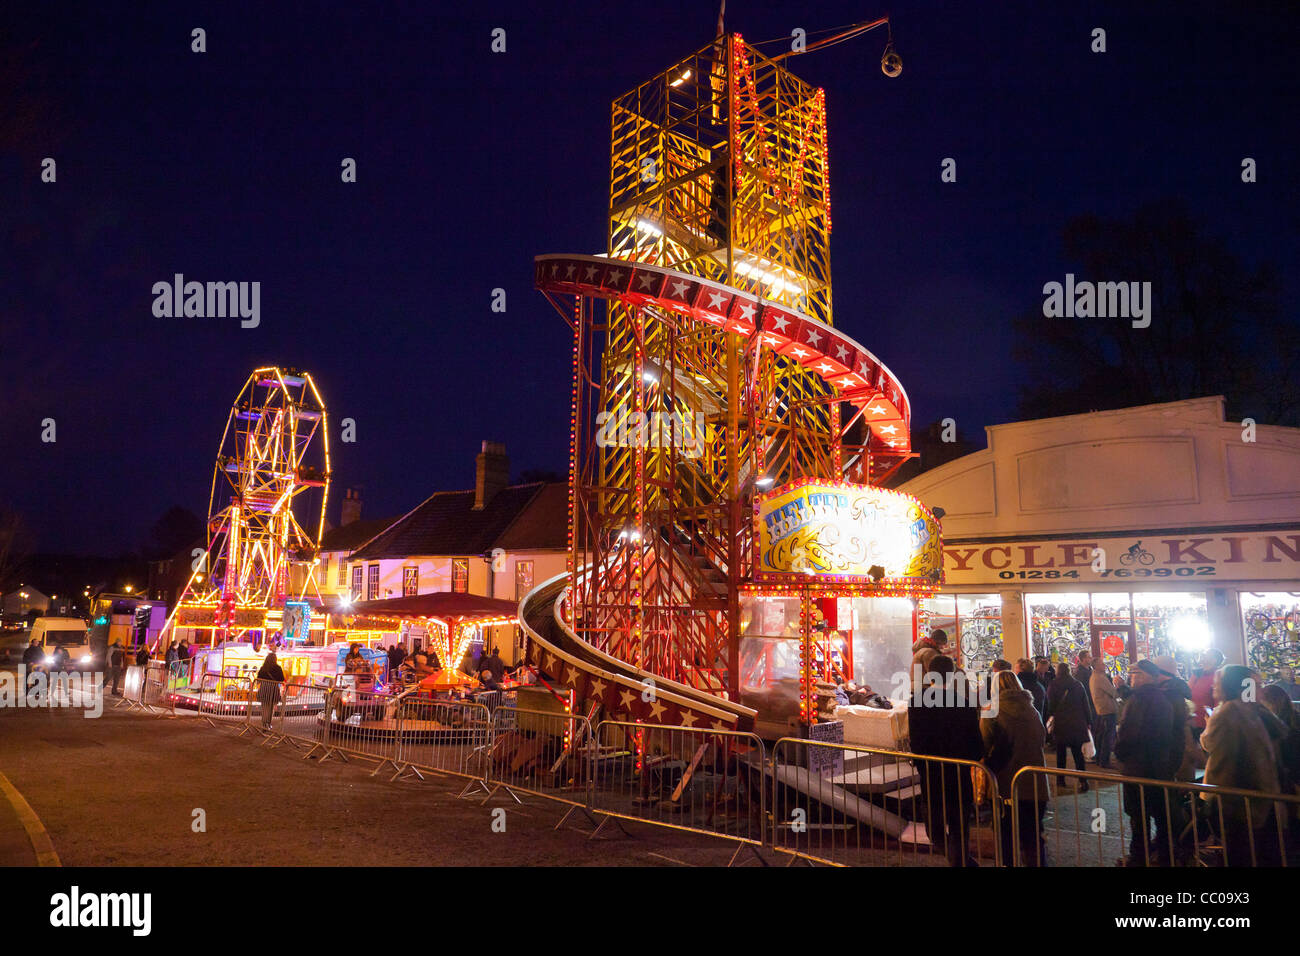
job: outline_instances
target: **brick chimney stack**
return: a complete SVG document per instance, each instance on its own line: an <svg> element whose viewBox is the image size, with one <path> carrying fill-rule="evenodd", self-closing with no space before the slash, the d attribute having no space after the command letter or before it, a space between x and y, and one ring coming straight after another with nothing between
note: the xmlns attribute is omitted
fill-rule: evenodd
<svg viewBox="0 0 1300 956"><path fill-rule="evenodd" d="M346 526L358 520L361 516L362 502L360 489L346 489L344 501L342 502L340 526Z"/></svg>
<svg viewBox="0 0 1300 956"><path fill-rule="evenodd" d="M476 458L475 510L482 510L498 492L509 485L509 461L504 443L484 440L481 446L481 451Z"/></svg>

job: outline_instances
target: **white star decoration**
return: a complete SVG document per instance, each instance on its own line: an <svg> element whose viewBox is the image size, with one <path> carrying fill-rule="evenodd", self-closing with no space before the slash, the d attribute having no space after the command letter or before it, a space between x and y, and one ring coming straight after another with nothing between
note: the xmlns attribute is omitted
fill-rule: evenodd
<svg viewBox="0 0 1300 956"><path fill-rule="evenodd" d="M635 692L631 690L625 690L620 693L620 697L623 707L630 709L632 701L635 696Z"/></svg>
<svg viewBox="0 0 1300 956"><path fill-rule="evenodd" d="M571 278L574 276L576 269L576 264L571 263L567 265L566 272L566 278Z"/></svg>
<svg viewBox="0 0 1300 956"><path fill-rule="evenodd" d="M589 280L593 278L598 270L596 266L588 265L585 269L585 274L587 279Z"/></svg>
<svg viewBox="0 0 1300 956"><path fill-rule="evenodd" d="M739 310L742 318L747 321L751 321L755 312L755 306L750 303L745 303Z"/></svg>
<svg viewBox="0 0 1300 956"><path fill-rule="evenodd" d="M819 343L822 336L814 329L808 329L807 344L817 346Z"/></svg>
<svg viewBox="0 0 1300 956"><path fill-rule="evenodd" d="M651 289L653 285L653 275L648 273L643 273L638 276L638 284L641 289Z"/></svg>
<svg viewBox="0 0 1300 956"><path fill-rule="evenodd" d="M620 281L622 273L620 270L611 270L608 274L608 281L612 283L617 283Z"/></svg>
<svg viewBox="0 0 1300 956"><path fill-rule="evenodd" d="M855 379L850 377L846 377L839 382L840 387L847 387L851 385L855 384Z"/></svg>
<svg viewBox="0 0 1300 956"><path fill-rule="evenodd" d="M565 667L566 682L571 685L571 686L576 683L577 677L577 670L571 664Z"/></svg>
<svg viewBox="0 0 1300 956"><path fill-rule="evenodd" d="M656 699L650 703L651 719L657 719L664 710L666 709L665 706Z"/></svg>
<svg viewBox="0 0 1300 956"><path fill-rule="evenodd" d="M673 283L674 296L678 298L682 298L690 287L689 283L683 280L679 280Z"/></svg>
<svg viewBox="0 0 1300 956"><path fill-rule="evenodd" d="M792 354L801 359L811 354L805 350L798 348L792 349Z"/></svg>
<svg viewBox="0 0 1300 956"><path fill-rule="evenodd" d="M602 699L606 686L606 682L597 679L593 677L590 682L591 691L592 695Z"/></svg>
<svg viewBox="0 0 1300 956"><path fill-rule="evenodd" d="M726 294L719 292L714 292L709 295L710 308L720 309Z"/></svg>
<svg viewBox="0 0 1300 956"><path fill-rule="evenodd" d="M694 711L683 711L680 717L680 723L685 726L692 727L699 720L699 716Z"/></svg>
<svg viewBox="0 0 1300 956"><path fill-rule="evenodd" d="M773 326L778 331L784 331L789 324L789 320L781 316L777 315L773 317Z"/></svg>
<svg viewBox="0 0 1300 956"><path fill-rule="evenodd" d="M886 415L887 411L885 407L877 405L874 405L867 408L871 415Z"/></svg>
<svg viewBox="0 0 1300 956"><path fill-rule="evenodd" d="M898 430L896 426L892 425L888 425L880 427L879 432L883 435L894 435Z"/></svg>
<svg viewBox="0 0 1300 956"><path fill-rule="evenodd" d="M831 366L824 362L822 362L816 368L824 374L832 370Z"/></svg>
<svg viewBox="0 0 1300 956"><path fill-rule="evenodd" d="M836 355L842 360L846 359L848 354L848 350L846 346L842 344L836 345Z"/></svg>

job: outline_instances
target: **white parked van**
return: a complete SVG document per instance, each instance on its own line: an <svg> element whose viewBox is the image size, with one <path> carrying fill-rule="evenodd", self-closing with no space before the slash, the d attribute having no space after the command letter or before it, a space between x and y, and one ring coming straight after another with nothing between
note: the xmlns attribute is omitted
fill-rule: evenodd
<svg viewBox="0 0 1300 956"><path fill-rule="evenodd" d="M92 655L88 625L83 619L71 617L40 617L32 624L31 639L36 640L45 655L44 663L48 666L53 664L53 656L57 648L63 648L69 656L69 666L73 669L92 669L95 662Z"/></svg>

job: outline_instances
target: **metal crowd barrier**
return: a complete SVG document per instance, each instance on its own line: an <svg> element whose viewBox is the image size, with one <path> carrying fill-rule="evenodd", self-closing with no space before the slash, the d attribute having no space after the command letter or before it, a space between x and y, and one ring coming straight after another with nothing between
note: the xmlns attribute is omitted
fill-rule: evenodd
<svg viewBox="0 0 1300 956"><path fill-rule="evenodd" d="M1012 780L1014 861L1019 865L1082 866L1209 866L1294 866L1300 864L1300 795L1267 793L1200 784L1035 766L1022 768ZM1051 788L1052 776L1060 778L1041 826L1035 826L1034 815Z"/></svg>
<svg viewBox="0 0 1300 956"><path fill-rule="evenodd" d="M492 713L491 747L487 755L484 782L487 788L484 804L502 790L519 804L523 802L519 794L532 794L586 810L591 807L591 777L588 756L593 738L591 725L587 718L576 714L537 711L502 705ZM557 827L569 817L568 812Z"/></svg>
<svg viewBox="0 0 1300 956"><path fill-rule="evenodd" d="M482 703L473 701L446 701L419 697L408 693L396 702L397 729L395 762L401 774L407 772L422 779L425 771L484 780L492 743L493 727L489 708Z"/></svg>
<svg viewBox="0 0 1300 956"><path fill-rule="evenodd" d="M249 712L254 700L250 678L245 676L225 676L214 674L204 674L200 681L196 710L198 715L214 726L227 725L238 723L246 724Z"/></svg>
<svg viewBox="0 0 1300 956"><path fill-rule="evenodd" d="M318 727L314 744L306 756L310 757L320 750L322 762L335 756L346 761L352 756L376 760L377 765L371 775L388 765L400 772L400 767L396 762L397 722L397 699L395 695L347 688L333 688L324 692L324 708L314 717Z"/></svg>
<svg viewBox="0 0 1300 956"><path fill-rule="evenodd" d="M876 748L783 737L774 744L769 767L772 849L795 860L847 866L893 866L942 864L946 858L949 865L1001 865L1001 806L994 776L978 762Z"/></svg>
<svg viewBox="0 0 1300 956"><path fill-rule="evenodd" d="M764 742L753 733L685 727L674 727L605 720L598 725L594 745L582 756L589 763L592 782L592 811L605 817L595 832L599 833L610 819L630 819L724 838L759 847L765 843L767 808L763 779L767 762Z"/></svg>

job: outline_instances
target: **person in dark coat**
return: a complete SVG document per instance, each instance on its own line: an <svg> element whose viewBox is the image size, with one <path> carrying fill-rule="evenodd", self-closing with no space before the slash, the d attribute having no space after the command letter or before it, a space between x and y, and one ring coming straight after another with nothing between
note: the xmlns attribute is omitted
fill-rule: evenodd
<svg viewBox="0 0 1300 956"><path fill-rule="evenodd" d="M1090 725L1095 724L1096 709L1091 689L1091 681L1094 663L1091 653L1085 650L1077 654L1077 666L1073 676L1082 685L1088 704Z"/></svg>
<svg viewBox="0 0 1300 956"><path fill-rule="evenodd" d="M1115 755L1125 776L1172 781L1183 761L1185 752L1186 711L1175 706L1173 695L1165 692L1160 685L1163 674L1150 660L1141 660L1131 668L1130 675L1132 689L1125 702L1117 734ZM1128 864L1134 866L1161 865L1170 863L1171 837L1175 830L1166 811L1165 793L1159 789L1124 783L1122 793L1124 810L1130 819L1132 836ZM1170 809L1176 810L1175 795L1170 794ZM1151 838L1152 825L1156 836Z"/></svg>
<svg viewBox="0 0 1300 956"><path fill-rule="evenodd" d="M915 754L979 761L984 754L977 686L968 683L964 673L957 671L951 658L938 654L929 661L919 694L915 694L908 711L911 749ZM970 767L927 761L917 761L917 769L927 814L927 827L933 847L943 847L951 867L977 865L969 850L970 826L974 808L974 796Z"/></svg>
<svg viewBox="0 0 1300 956"><path fill-rule="evenodd" d="M35 671L43 664L44 654L36 639L32 639L29 645L24 651L22 661L27 673L27 688L29 693L35 682Z"/></svg>
<svg viewBox="0 0 1300 956"><path fill-rule="evenodd" d="M150 660L149 650L147 645L141 645L136 655L135 662L137 666L146 667Z"/></svg>
<svg viewBox="0 0 1300 956"><path fill-rule="evenodd" d="M1041 721L1045 723L1046 717L1047 690L1038 679L1033 662L1026 658L1020 658L1015 664L1015 672L1022 689L1030 694Z"/></svg>
<svg viewBox="0 0 1300 956"><path fill-rule="evenodd" d="M281 698L281 688L285 680L285 676L277 660L276 655L272 650L267 656L257 674L261 721L264 729L270 729L275 708Z"/></svg>
<svg viewBox="0 0 1300 956"><path fill-rule="evenodd" d="M177 646L177 652L176 659L180 661L185 661L189 659L190 655L190 648L186 640L182 639Z"/></svg>
<svg viewBox="0 0 1300 956"><path fill-rule="evenodd" d="M115 696L121 696L119 689L119 683L124 669L125 659L123 649L118 641L114 641L109 650L109 663L111 679L111 694Z"/></svg>
<svg viewBox="0 0 1300 956"><path fill-rule="evenodd" d="M1088 740L1091 723L1091 711L1081 683L1070 675L1068 664L1061 662L1057 668L1056 676L1049 687L1046 714L1052 725L1052 732L1056 747L1058 769L1064 768L1067 750L1073 754L1076 770L1085 771L1085 762L1081 746ZM1079 779L1078 792L1087 792L1089 788L1087 779ZM1064 785L1065 777L1058 777L1058 784Z"/></svg>
<svg viewBox="0 0 1300 956"><path fill-rule="evenodd" d="M1046 845L1042 831L1042 820L1048 802L1047 783L1042 778L1030 775L1023 777L1013 792L1012 782L1017 772L1027 766L1044 766L1045 730L1041 716L1031 694L1023 688L1018 676L1006 671L997 674L995 686L995 705L980 722L986 753L983 761L996 776L1001 806L1000 836L1003 865L1044 866ZM1014 859L1013 833L1018 823L1021 859ZM1027 673L1032 680L1032 666L1028 660L1017 662L1027 666Z"/></svg>

